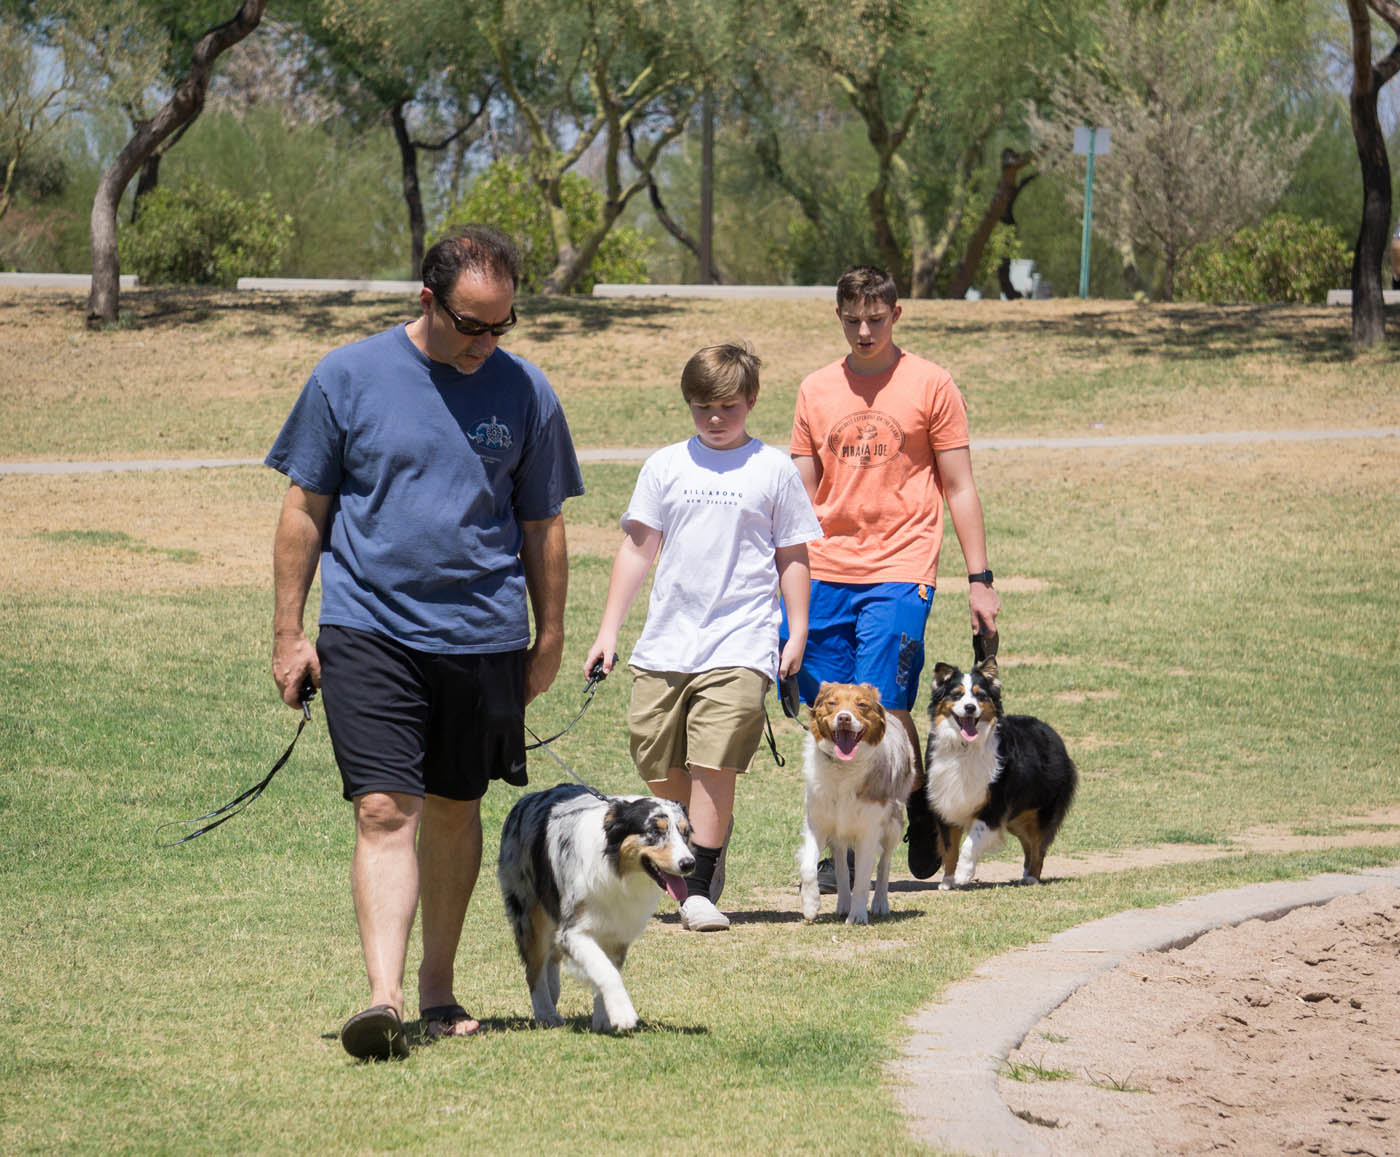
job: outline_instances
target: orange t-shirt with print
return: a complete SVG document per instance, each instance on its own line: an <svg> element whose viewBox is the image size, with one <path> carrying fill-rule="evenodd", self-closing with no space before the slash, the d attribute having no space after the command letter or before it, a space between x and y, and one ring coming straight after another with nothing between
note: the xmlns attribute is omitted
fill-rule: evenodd
<svg viewBox="0 0 1400 1157"><path fill-rule="evenodd" d="M935 583L944 522L944 503L934 453L970 445L964 398L945 368L903 350L893 368L879 375L859 375L848 369L844 358L809 375L799 388L789 453L816 459L818 478L814 504L825 538L808 543L812 578L833 582L891 582Z"/></svg>

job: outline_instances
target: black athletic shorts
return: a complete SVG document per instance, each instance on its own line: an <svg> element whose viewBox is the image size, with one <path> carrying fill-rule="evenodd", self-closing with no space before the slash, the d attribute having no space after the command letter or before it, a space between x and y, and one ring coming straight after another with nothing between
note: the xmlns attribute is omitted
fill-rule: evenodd
<svg viewBox="0 0 1400 1157"><path fill-rule="evenodd" d="M322 671L322 697L329 732L347 800L378 790L421 796L428 793L454 800L471 801L483 797L492 778L520 786L527 784L523 726L525 700L524 651L476 654L439 654L413 650L384 635L345 627L323 626L316 643Z"/></svg>

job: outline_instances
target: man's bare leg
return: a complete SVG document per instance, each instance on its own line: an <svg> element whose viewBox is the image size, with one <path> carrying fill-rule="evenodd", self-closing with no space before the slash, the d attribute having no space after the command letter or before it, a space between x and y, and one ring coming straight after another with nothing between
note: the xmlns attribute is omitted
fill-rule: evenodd
<svg viewBox="0 0 1400 1157"><path fill-rule="evenodd" d="M454 992L455 959L467 910L478 877L482 854L482 835L480 801L455 801L431 794L426 797L418 843L418 858L422 911L423 960L418 973L420 1009L457 1004ZM469 1036L480 1027L476 1020L469 1018L443 1021L432 1020L426 1027L431 1035Z"/></svg>
<svg viewBox="0 0 1400 1157"><path fill-rule="evenodd" d="M424 802L416 796L387 792L370 792L354 800L356 835L351 875L354 906L369 983L371 1005L388 1004L402 1017L404 1005L403 976L408 940L418 902L419 869L414 845Z"/></svg>

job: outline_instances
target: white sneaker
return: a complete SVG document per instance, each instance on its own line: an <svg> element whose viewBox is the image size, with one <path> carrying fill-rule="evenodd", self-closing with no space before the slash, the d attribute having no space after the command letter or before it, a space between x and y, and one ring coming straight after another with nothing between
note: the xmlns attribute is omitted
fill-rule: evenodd
<svg viewBox="0 0 1400 1157"><path fill-rule="evenodd" d="M727 930L730 926L730 919L719 911L707 897L696 894L689 896L679 909L683 928L693 931L716 931Z"/></svg>

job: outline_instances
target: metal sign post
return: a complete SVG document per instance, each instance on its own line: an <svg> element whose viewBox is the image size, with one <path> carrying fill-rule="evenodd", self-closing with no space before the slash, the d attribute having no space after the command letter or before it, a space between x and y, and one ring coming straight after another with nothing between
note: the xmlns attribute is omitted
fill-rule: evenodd
<svg viewBox="0 0 1400 1157"><path fill-rule="evenodd" d="M1110 150L1110 130L1106 127L1093 127L1079 126L1074 129L1074 154L1087 157L1081 249L1081 261L1079 291L1081 299L1087 298L1088 293L1094 159L1096 154L1107 154Z"/></svg>

